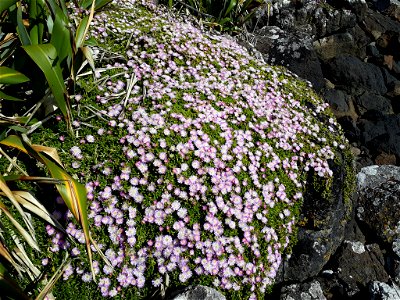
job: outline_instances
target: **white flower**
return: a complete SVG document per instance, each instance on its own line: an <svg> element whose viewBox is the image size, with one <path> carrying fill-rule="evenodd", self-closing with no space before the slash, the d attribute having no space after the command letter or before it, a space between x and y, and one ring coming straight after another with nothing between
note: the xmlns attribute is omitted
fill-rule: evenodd
<svg viewBox="0 0 400 300"><path fill-rule="evenodd" d="M93 135L87 135L86 138L87 142L92 143L94 143L95 139Z"/></svg>
<svg viewBox="0 0 400 300"><path fill-rule="evenodd" d="M70 150L71 154L75 157L80 157L81 155L81 149L77 146L73 146Z"/></svg>

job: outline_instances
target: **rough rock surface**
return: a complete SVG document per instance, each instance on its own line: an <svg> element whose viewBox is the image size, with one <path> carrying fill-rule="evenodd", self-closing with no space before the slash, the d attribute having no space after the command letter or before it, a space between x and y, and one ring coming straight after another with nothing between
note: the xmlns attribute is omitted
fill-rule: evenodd
<svg viewBox="0 0 400 300"><path fill-rule="evenodd" d="M284 65L301 77L311 82L332 107L336 116L346 132L348 138L355 148L360 150L357 156L357 165L358 169L371 164L400 163L400 129L398 117L400 110L400 0L382 1L349 0L335 1L272 1L269 9L261 10L249 25L249 32L242 40L247 41L247 46L259 51L267 63Z"/></svg>
<svg viewBox="0 0 400 300"><path fill-rule="evenodd" d="M323 293L320 283L317 281L311 281L313 282L302 284L304 285L295 284L285 287L282 291L280 298L282 300L295 300L299 299L320 300L326 300L326 298Z"/></svg>
<svg viewBox="0 0 400 300"><path fill-rule="evenodd" d="M352 202L354 210L351 218L346 224L343 239L339 240L339 246L322 267L313 261L304 254L305 250L311 247L304 242L312 243L314 237L313 252L321 251L321 239L314 234L300 231L298 247L294 248L292 258L296 257L296 265L285 264L285 274L292 274L292 277L283 277L274 291L272 299L393 299L400 299L397 295L400 281L400 239L399 212L400 196L399 192L400 166L381 166L373 165L362 169L357 176L357 189L359 197ZM322 291L320 298L313 298L310 292L312 286L319 287Z"/></svg>
<svg viewBox="0 0 400 300"><path fill-rule="evenodd" d="M394 165L400 165L400 0L381 0L301 1L271 1L271 8L259 13L256 19L249 25L250 31L243 39L249 48L256 49L267 63L285 65L292 71L312 84L330 105L352 146L352 152L356 156L358 193L359 197L350 202L350 218L346 219L341 208L341 197L337 202L338 207L330 206L330 213L340 219L325 219L325 229L316 227L311 230L308 226L318 220L319 213L326 212L326 205L305 205L304 212L308 217L304 227L300 227L298 237L299 241L290 259L284 265L279 283L274 292L274 299L314 299L308 292L312 283L322 288L324 299L400 299L398 288L400 280L400 168ZM323 238L335 231L334 239L330 244ZM326 254L326 260L320 258L317 253ZM343 236L341 230L340 221L345 225Z"/></svg>
<svg viewBox="0 0 400 300"><path fill-rule="evenodd" d="M370 290L371 300L396 300L400 299L400 288L396 285L389 285L385 283L381 282L374 281L370 286Z"/></svg>
<svg viewBox="0 0 400 300"><path fill-rule="evenodd" d="M187 288L172 299L173 300L222 300L226 300L226 297L219 292L212 288L200 285L196 286L191 286Z"/></svg>

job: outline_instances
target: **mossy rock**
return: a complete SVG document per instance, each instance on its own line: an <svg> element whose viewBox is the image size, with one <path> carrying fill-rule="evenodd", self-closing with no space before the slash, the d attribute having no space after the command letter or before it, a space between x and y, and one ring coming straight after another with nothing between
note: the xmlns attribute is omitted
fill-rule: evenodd
<svg viewBox="0 0 400 300"><path fill-rule="evenodd" d="M348 146L340 128L328 108L306 83L284 69L265 65L251 56L231 38L210 33L177 15L150 4L135 4L131 1L120 0L95 16L91 29L97 65L96 75L80 75L74 102L74 137L67 134L64 121L57 121L53 129L45 129L31 137L34 142L57 147L68 171L75 174L87 186L90 226L93 238L100 244L112 267L106 265L98 252L94 252L97 283L91 282L82 233L67 213L68 232L78 241L78 246L71 246L53 238L51 247L54 252L70 251L75 258L53 293L60 299L112 297L134 299L157 297L161 294L191 284L200 284L217 288L230 299L262 298L274 283L277 272L285 255L290 252L296 238L296 221L299 217L307 182L318 182L321 194L330 193L334 181L332 168L335 164L335 154L345 152ZM56 134L65 131L62 139Z"/></svg>

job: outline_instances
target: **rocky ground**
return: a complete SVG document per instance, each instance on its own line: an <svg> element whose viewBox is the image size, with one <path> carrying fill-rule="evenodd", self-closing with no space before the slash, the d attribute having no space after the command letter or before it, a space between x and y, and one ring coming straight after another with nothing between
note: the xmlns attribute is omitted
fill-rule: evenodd
<svg viewBox="0 0 400 300"><path fill-rule="evenodd" d="M241 37L241 41L249 48L258 51L262 59L271 64L284 65L299 76L308 80L331 107L343 128L356 158L357 178L357 193L350 204L337 199L336 204L325 207L311 196L306 199L303 217L307 217L309 225L300 226L299 240L291 258L283 265L280 279L273 295L266 298L273 299L400 299L400 166L400 121L400 1L384 1L344 0L340 1L272 1L269 13L265 11L253 20L249 33ZM345 218L346 205L351 205L351 219Z"/></svg>
<svg viewBox="0 0 400 300"><path fill-rule="evenodd" d="M268 17L266 11L254 20L249 32L243 39L248 46L257 49L267 63L283 65L301 77L309 80L331 106L339 121L343 127L357 157L357 168L372 165L399 164L400 158L400 1L384 1L344 0L342 1L274 1Z"/></svg>

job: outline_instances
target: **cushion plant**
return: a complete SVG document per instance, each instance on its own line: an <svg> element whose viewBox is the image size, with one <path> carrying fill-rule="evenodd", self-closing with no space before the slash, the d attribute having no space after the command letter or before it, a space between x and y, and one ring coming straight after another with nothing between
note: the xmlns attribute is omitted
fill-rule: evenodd
<svg viewBox="0 0 400 300"><path fill-rule="evenodd" d="M270 67L257 60L230 38L206 32L193 23L152 4L121 0L94 17L90 34L99 43L94 48L98 68L93 75L81 73L75 97L74 137L67 135L64 121L60 119L52 130L44 130L33 138L37 142L57 147L69 172L77 174L80 181L86 184L92 237L98 243L106 258L93 248L94 266L98 281L93 283L86 257L83 233L67 212L63 217L61 207L53 213L66 222L67 231L77 242L76 246L66 241L65 237L51 227L47 227L51 242L45 264L66 250L76 258L64 272L58 297L67 299L82 286L80 297L127 297L137 299L154 296L156 292L192 284L201 284L215 287L232 299L260 299L273 284L282 261L294 243L296 219L299 215L306 185L307 175L311 174L328 187L333 183L331 166L337 153L347 149L347 143L338 125L328 109L307 84L282 68ZM54 134L64 130L66 134L60 137Z"/></svg>

